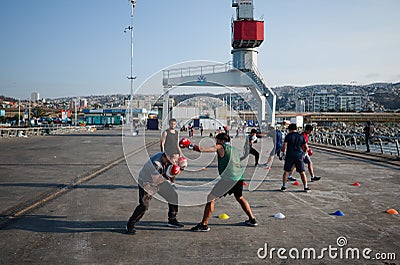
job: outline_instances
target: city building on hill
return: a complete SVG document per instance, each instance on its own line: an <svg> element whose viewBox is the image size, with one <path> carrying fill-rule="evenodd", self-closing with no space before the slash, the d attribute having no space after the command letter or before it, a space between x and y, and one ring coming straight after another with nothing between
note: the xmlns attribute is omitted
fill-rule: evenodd
<svg viewBox="0 0 400 265"><path fill-rule="evenodd" d="M82 98L81 97L80 101L79 105L80 103L80 108L87 108L88 106L88 100L86 98Z"/></svg>
<svg viewBox="0 0 400 265"><path fill-rule="evenodd" d="M325 91L314 93L313 99L313 103L314 111L317 112L338 111L347 112L354 112L354 111L358 112L363 110L362 106L363 98L361 95L352 93L342 94L336 94ZM298 112L302 112L297 110L296 110Z"/></svg>
<svg viewBox="0 0 400 265"><path fill-rule="evenodd" d="M32 92L31 95L31 101L35 102L39 101L40 97L40 96L39 92Z"/></svg>
<svg viewBox="0 0 400 265"><path fill-rule="evenodd" d="M296 103L296 107L295 111L299 113L301 113L305 112L305 101L303 99L299 99L299 101L298 99Z"/></svg>
<svg viewBox="0 0 400 265"><path fill-rule="evenodd" d="M324 112L336 110L336 95L333 94L326 91L320 91L322 92L315 93L313 97L313 103L314 111L317 112Z"/></svg>
<svg viewBox="0 0 400 265"><path fill-rule="evenodd" d="M341 111L356 111L358 112L362 110L362 97L359 95L354 95L348 94L350 95L340 95L337 97L338 101L338 110Z"/></svg>

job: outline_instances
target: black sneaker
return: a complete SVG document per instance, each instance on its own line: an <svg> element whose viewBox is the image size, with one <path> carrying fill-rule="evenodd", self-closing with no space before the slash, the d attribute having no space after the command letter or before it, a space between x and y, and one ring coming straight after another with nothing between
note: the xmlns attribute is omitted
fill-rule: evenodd
<svg viewBox="0 0 400 265"><path fill-rule="evenodd" d="M288 179L288 181L296 181L296 179L291 176L289 176Z"/></svg>
<svg viewBox="0 0 400 265"><path fill-rule="evenodd" d="M286 190L286 187L282 186L280 190L283 192L287 191Z"/></svg>
<svg viewBox="0 0 400 265"><path fill-rule="evenodd" d="M191 231L198 232L206 232L210 231L210 227L209 229L208 225L205 225L201 223L198 223L197 225L191 228Z"/></svg>
<svg viewBox="0 0 400 265"><path fill-rule="evenodd" d="M132 235L136 233L136 230L134 225L131 225L127 224L126 227L126 234Z"/></svg>
<svg viewBox="0 0 400 265"><path fill-rule="evenodd" d="M250 220L246 220L245 223L247 226L251 226L253 227L258 226L258 224L256 220L257 219L248 219Z"/></svg>
<svg viewBox="0 0 400 265"><path fill-rule="evenodd" d="M310 192L311 191L309 187L305 188L304 187L304 192Z"/></svg>
<svg viewBox="0 0 400 265"><path fill-rule="evenodd" d="M315 176L311 178L311 182L315 181L319 181L321 178L322 177L317 177Z"/></svg>
<svg viewBox="0 0 400 265"><path fill-rule="evenodd" d="M184 225L180 223L179 223L177 219L171 219L170 221L169 219L167 226L176 228L180 228L184 227Z"/></svg>

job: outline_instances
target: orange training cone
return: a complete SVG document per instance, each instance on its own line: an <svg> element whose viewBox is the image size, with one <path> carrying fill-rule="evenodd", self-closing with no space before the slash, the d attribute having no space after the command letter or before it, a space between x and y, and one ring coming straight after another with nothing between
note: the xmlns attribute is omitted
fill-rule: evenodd
<svg viewBox="0 0 400 265"><path fill-rule="evenodd" d="M360 183L358 182L356 182L351 185L359 187L360 185Z"/></svg>
<svg viewBox="0 0 400 265"><path fill-rule="evenodd" d="M247 183L243 181L243 186L247 186L248 184Z"/></svg>
<svg viewBox="0 0 400 265"><path fill-rule="evenodd" d="M398 211L392 208L393 209L388 209L386 212L392 215L398 215Z"/></svg>
<svg viewBox="0 0 400 265"><path fill-rule="evenodd" d="M296 180L293 184L293 185L300 186L300 183L297 181Z"/></svg>

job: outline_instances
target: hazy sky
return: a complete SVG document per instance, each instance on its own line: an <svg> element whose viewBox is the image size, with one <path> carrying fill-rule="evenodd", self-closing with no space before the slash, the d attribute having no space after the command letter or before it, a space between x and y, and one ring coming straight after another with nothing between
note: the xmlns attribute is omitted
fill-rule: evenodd
<svg viewBox="0 0 400 265"><path fill-rule="evenodd" d="M0 0L0 95L27 98L32 91L38 91L42 97L78 96L121 93L128 94L130 90L130 82L126 77L130 75L130 33L124 33L124 28L130 25L131 15L129 0ZM398 16L400 0L255 0L255 17L265 19L265 41L259 49L258 67L264 78L270 86L348 83L364 84L381 81L396 82L400 80L400 20ZM170 65L190 60L230 61L231 18L234 13L230 0L138 0L135 10L134 71L136 76L135 87L139 86L149 76Z"/></svg>

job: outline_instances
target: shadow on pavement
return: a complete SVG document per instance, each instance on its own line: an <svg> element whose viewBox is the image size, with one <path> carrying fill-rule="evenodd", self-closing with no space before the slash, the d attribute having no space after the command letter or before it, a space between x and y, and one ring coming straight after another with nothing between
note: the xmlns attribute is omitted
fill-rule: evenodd
<svg viewBox="0 0 400 265"><path fill-rule="evenodd" d="M53 187L62 188L68 186L67 184L51 183L2 183L1 182L0 187L30 187L34 188ZM124 185L106 184L96 185L82 184L80 185L75 187L75 189L138 189L137 185Z"/></svg>
<svg viewBox="0 0 400 265"><path fill-rule="evenodd" d="M99 232L107 232L120 233L125 232L126 220L120 221L72 221L64 220L68 217L66 216L34 215L26 215L13 224L6 227L2 230L23 230L36 232L59 233L76 233Z"/></svg>
<svg viewBox="0 0 400 265"><path fill-rule="evenodd" d="M34 215L33 215L26 215L13 224L6 227L2 230L23 230L35 232L50 233L84 233L103 232L120 233L125 234L126 220L114 221L73 221L65 220L67 216ZM165 222L161 221L141 221L136 226L137 231L177 231L181 232L190 231L191 227L196 225L196 222L182 222L186 226L182 228L173 228L167 226L167 219ZM214 227L219 226L228 226L230 227L245 226L244 221L243 222L229 223L217 223L211 222L210 225Z"/></svg>

